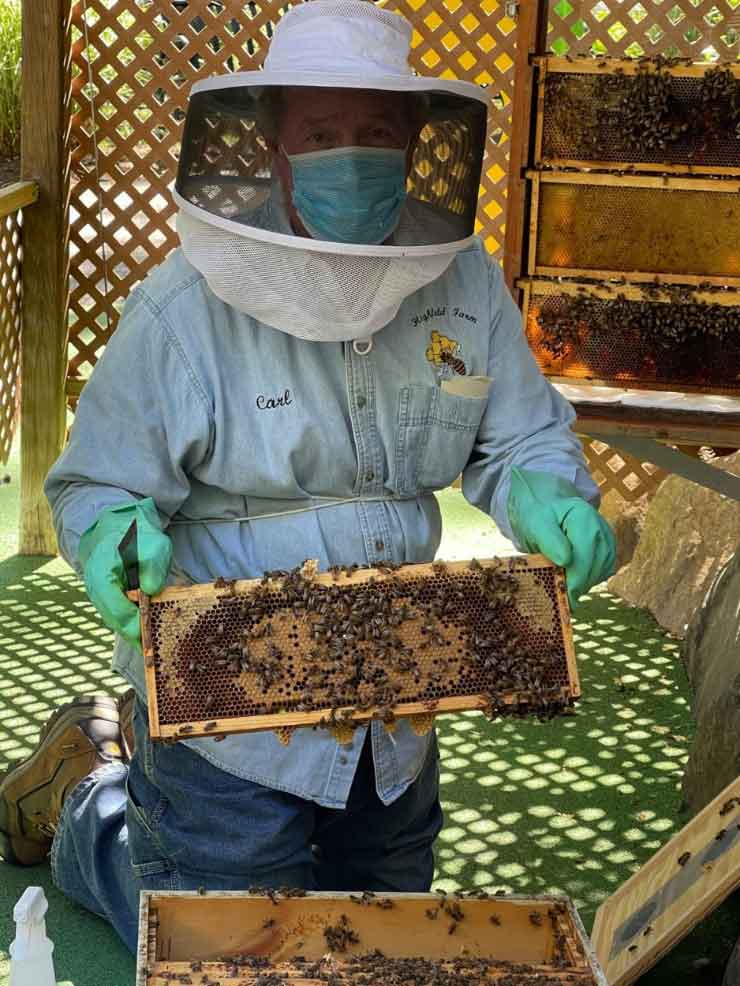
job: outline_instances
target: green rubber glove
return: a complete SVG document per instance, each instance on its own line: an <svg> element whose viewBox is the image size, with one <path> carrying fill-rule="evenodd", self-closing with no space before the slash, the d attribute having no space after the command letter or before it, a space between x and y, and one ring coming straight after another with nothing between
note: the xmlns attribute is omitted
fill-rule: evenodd
<svg viewBox="0 0 740 986"><path fill-rule="evenodd" d="M608 524L568 480L549 474L513 467L507 509L511 526L518 541L529 552L543 554L557 565L565 568L569 601L572 609L576 606L579 597L590 588L613 574L616 558L616 546L614 536Z"/></svg>
<svg viewBox="0 0 740 986"><path fill-rule="evenodd" d="M140 646L139 608L125 596L128 586L125 571L126 566L138 563L140 588L148 595L157 595L165 585L172 554L172 544L168 536L162 532L158 514L152 498L147 498L133 503L107 508L101 512L95 522L82 536L79 546L79 558L82 564L87 594L109 628L122 636L131 643ZM123 559L118 547L134 519L136 523L136 543Z"/></svg>

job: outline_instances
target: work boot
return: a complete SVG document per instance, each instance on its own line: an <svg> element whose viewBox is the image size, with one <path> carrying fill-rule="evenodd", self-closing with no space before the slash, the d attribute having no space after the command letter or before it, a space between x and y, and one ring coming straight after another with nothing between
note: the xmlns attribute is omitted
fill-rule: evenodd
<svg viewBox="0 0 740 986"><path fill-rule="evenodd" d="M133 725L133 717L136 694L132 687L118 697L118 707L120 726L123 744L124 757L128 763L133 759L135 744Z"/></svg>
<svg viewBox="0 0 740 986"><path fill-rule="evenodd" d="M0 777L0 854L7 862L19 865L33 865L42 862L48 854L65 798L79 782L99 766L122 761L121 739L116 698L105 696L81 696L62 706L52 715L42 729L36 751Z"/></svg>

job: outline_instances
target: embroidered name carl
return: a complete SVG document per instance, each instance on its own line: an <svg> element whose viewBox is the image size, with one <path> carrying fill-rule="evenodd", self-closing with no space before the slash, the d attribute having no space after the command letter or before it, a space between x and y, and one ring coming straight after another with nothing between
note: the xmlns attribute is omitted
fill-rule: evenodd
<svg viewBox="0 0 740 986"><path fill-rule="evenodd" d="M275 409L279 407L285 407L291 405L293 402L290 389L286 389L283 394L273 397L265 397L265 395L259 395L256 399L257 408L261 410L270 409Z"/></svg>

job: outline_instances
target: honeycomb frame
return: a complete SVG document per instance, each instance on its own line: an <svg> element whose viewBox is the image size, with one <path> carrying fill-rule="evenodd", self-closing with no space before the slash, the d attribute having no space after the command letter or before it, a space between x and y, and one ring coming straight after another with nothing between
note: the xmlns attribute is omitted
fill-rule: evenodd
<svg viewBox="0 0 740 986"><path fill-rule="evenodd" d="M404 981L410 986L429 982L556 986L607 986L607 981L572 900L553 894L505 894L474 890L469 893L317 892L283 888L279 891L254 888L242 891L143 891L140 898L136 986L161 986L180 981L199 986L258 986L269 983L302 986L320 986L328 981L340 986Z"/></svg>
<svg viewBox="0 0 740 986"><path fill-rule="evenodd" d="M740 217L740 181L729 179L698 179L666 176L632 175L528 170L527 175L532 184L528 276L565 277L643 282L706 285L740 288L740 254L735 248ZM696 216L701 215L703 221L697 225Z"/></svg>
<svg viewBox="0 0 740 986"><path fill-rule="evenodd" d="M740 290L694 290L690 286L617 284L607 282L593 283L581 280L522 279L517 283L522 292L522 308L527 339L542 372L552 379L567 383L579 380L597 384L641 387L645 389L740 395ZM600 339L585 321L578 326L577 338L563 343L560 354L547 342L547 331L540 320L544 309L554 316L573 299L584 299L601 306L607 324L609 306L616 304L666 308L673 305L680 325L679 338L666 336L663 349L647 330L637 333L629 326L602 332ZM701 315L702 306L727 309L738 326L738 331L728 336L691 337L691 330L697 322L707 323L708 314ZM681 304L677 303L677 295L687 299Z"/></svg>
<svg viewBox="0 0 740 986"><path fill-rule="evenodd" d="M740 64L693 63L676 65L653 61L606 58L577 60L554 57L543 57L537 60L538 92L534 160L538 167L590 169L684 174L740 176L740 142L728 132L710 136L696 132L678 136L677 130L664 142L666 146L652 149L642 145L638 152L625 137L624 101L632 79L643 73L654 76L658 72L669 79L671 107L676 122L706 118L706 111L700 111L703 79L712 71L730 72L740 92Z"/></svg>
<svg viewBox="0 0 740 986"><path fill-rule="evenodd" d="M309 565L300 573L268 573L262 578L168 588L155 597L131 593L139 602L151 737L176 739L263 730L283 730L303 726L351 729L367 720L382 719L390 727L400 717L428 718L442 712L479 709L494 712L539 713L545 707L558 712L581 696L564 573L541 554L498 559L317 572ZM339 637L324 625L338 610L360 618L338 628ZM356 667L358 684L354 692L346 685L347 666ZM380 616L366 616L368 606L377 606ZM232 656L244 646L248 659Z"/></svg>

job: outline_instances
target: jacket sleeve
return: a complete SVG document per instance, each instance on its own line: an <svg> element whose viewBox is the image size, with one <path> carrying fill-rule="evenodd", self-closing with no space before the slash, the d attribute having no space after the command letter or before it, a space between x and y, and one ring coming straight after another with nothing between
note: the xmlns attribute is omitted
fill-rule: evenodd
<svg viewBox="0 0 740 986"><path fill-rule="evenodd" d="M61 555L78 570L78 541L103 509L139 498L153 497L164 526L187 498L190 490L188 475L209 453L213 421L208 401L166 316L142 288L137 288L128 298L118 326L81 395L68 444L46 478L45 491L51 507Z"/></svg>
<svg viewBox="0 0 740 986"><path fill-rule="evenodd" d="M588 502L598 507L600 498L598 488L590 477L579 440L570 428L576 416L573 408L542 375L529 348L522 327L522 317L506 287L500 267L487 259L489 279L490 323L488 374L492 379L489 400L468 465L463 472L463 493L468 501L493 517L500 530L510 539L515 541L506 512L511 469L515 466L557 475L569 479Z"/></svg>

